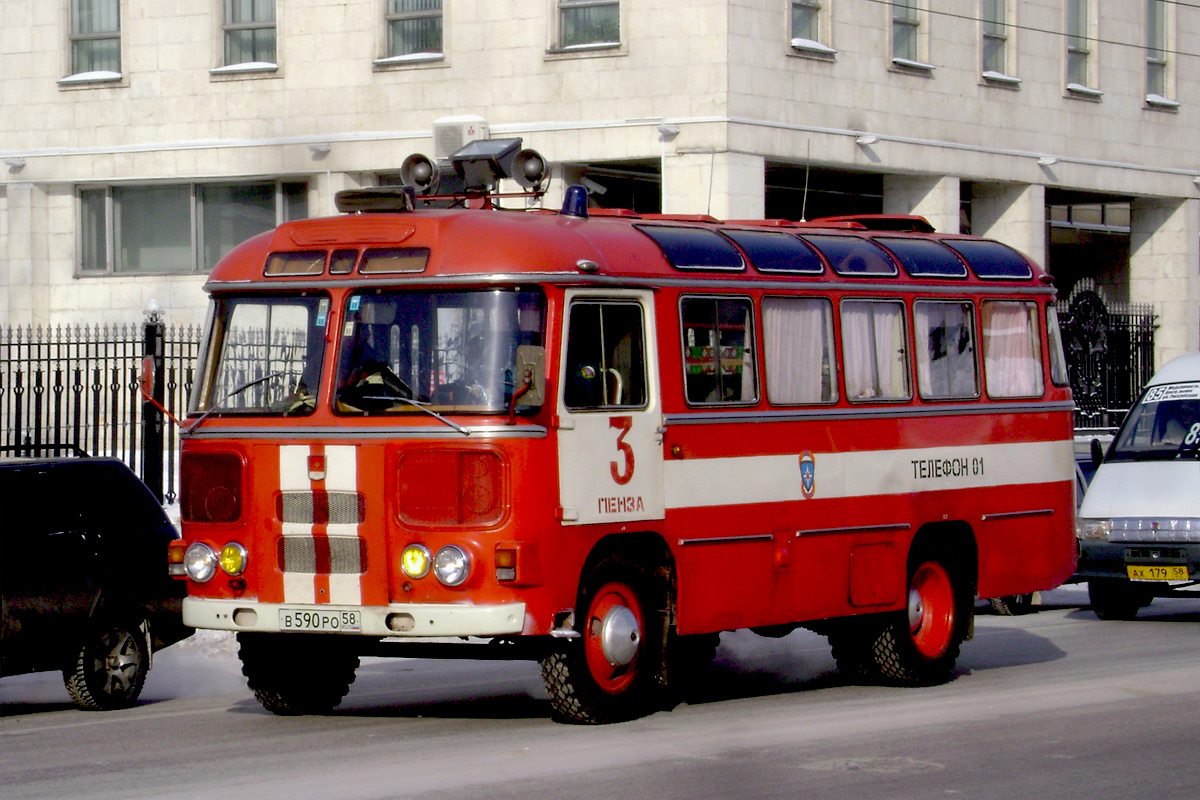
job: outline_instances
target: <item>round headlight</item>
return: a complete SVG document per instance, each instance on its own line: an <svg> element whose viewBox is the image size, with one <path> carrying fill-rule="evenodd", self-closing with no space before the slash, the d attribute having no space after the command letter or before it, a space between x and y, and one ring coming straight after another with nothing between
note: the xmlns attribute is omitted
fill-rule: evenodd
<svg viewBox="0 0 1200 800"><path fill-rule="evenodd" d="M470 560L465 551L455 545L447 545L438 551L433 562L433 570L439 581L448 586L458 586L466 580L470 571Z"/></svg>
<svg viewBox="0 0 1200 800"><path fill-rule="evenodd" d="M247 549L238 542L232 542L225 545L220 552L219 561L221 568L227 573L232 576L240 575L245 570L247 561Z"/></svg>
<svg viewBox="0 0 1200 800"><path fill-rule="evenodd" d="M412 544L405 548L401 557L401 568L408 577L415 579L423 578L429 573L432 559L428 548L419 544Z"/></svg>
<svg viewBox="0 0 1200 800"><path fill-rule="evenodd" d="M217 568L218 559L212 548L205 544L197 542L188 547L184 556L184 568L189 578L200 583L206 582L212 578Z"/></svg>

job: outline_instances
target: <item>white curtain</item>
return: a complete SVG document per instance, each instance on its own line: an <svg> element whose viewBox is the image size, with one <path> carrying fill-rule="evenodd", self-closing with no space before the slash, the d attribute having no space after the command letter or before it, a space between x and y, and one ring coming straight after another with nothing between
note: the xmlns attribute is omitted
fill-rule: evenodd
<svg viewBox="0 0 1200 800"><path fill-rule="evenodd" d="M1011 302L985 302L982 309L984 361L988 394L994 397L1029 397L1042 395L1043 389L1042 370L1035 303Z"/></svg>
<svg viewBox="0 0 1200 800"><path fill-rule="evenodd" d="M904 306L900 302L848 301L841 305L842 335L847 394L852 399L899 399L907 397L907 362L904 350Z"/></svg>
<svg viewBox="0 0 1200 800"><path fill-rule="evenodd" d="M764 332L767 367L768 397L773 404L795 404L827 402L833 399L830 384L836 382L824 380L825 364L833 362L828 356L831 312L829 301L817 298L766 298L763 303Z"/></svg>

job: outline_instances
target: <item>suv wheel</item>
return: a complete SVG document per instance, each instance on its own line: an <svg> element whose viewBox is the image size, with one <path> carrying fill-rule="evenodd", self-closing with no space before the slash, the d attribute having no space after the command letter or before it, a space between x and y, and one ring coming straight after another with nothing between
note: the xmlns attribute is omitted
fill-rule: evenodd
<svg viewBox="0 0 1200 800"><path fill-rule="evenodd" d="M64 682L75 704L84 710L107 710L130 707L136 701L142 690L149 670L150 660L146 622L142 620L135 623L130 621L109 621L92 628L79 649L73 665L64 670Z"/></svg>

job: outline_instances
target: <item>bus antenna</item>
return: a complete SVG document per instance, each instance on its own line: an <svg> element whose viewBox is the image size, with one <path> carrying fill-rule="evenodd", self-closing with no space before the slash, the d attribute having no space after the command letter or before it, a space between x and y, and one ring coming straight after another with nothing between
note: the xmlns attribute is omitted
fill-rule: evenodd
<svg viewBox="0 0 1200 800"><path fill-rule="evenodd" d="M805 178L802 199L802 208L800 222L806 222L806 206L809 182L809 174L811 166L811 139L806 142L807 148L805 170Z"/></svg>

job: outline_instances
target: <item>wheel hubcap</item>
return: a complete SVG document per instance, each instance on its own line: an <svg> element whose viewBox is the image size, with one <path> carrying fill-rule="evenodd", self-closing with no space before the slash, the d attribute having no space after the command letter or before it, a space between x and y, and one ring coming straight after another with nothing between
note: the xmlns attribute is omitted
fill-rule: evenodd
<svg viewBox="0 0 1200 800"><path fill-rule="evenodd" d="M624 606L615 606L608 611L603 620L601 631L601 649L609 664L615 667L630 664L637 652L641 637L638 619L630 609Z"/></svg>

